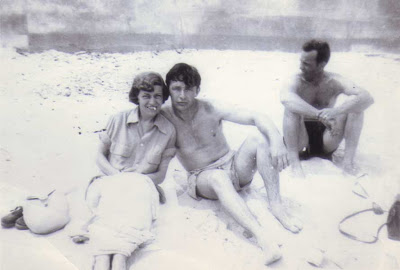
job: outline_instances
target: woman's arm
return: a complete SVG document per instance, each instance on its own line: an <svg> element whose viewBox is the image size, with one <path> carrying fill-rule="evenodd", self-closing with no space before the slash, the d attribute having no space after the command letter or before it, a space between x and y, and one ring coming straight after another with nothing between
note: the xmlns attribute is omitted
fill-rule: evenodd
<svg viewBox="0 0 400 270"><path fill-rule="evenodd" d="M98 151L96 159L96 164L105 175L113 175L119 173L120 171L113 167L108 160L108 158L107 158L109 154L110 145L108 145L101 141L98 148Z"/></svg>
<svg viewBox="0 0 400 270"><path fill-rule="evenodd" d="M174 157L172 156L167 156L163 158L159 166L157 171L153 173L147 174L145 175L149 177L150 177L155 185L159 185L160 184L164 181L168 167L170 160Z"/></svg>
<svg viewBox="0 0 400 270"><path fill-rule="evenodd" d="M168 166L171 160L175 155L176 151L176 145L175 147L176 141L176 133L175 129L174 129L168 142L166 148L163 152L159 166L157 171L153 173L147 174L147 176L151 178L156 186L163 182L167 172Z"/></svg>

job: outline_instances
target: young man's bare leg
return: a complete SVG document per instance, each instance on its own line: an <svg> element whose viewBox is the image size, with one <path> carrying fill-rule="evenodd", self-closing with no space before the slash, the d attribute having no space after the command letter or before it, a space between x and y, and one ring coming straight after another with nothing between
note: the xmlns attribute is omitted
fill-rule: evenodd
<svg viewBox="0 0 400 270"><path fill-rule="evenodd" d="M243 200L238 194L233 185L227 173L221 170L211 170L202 172L198 177L197 182L197 192L203 197L210 199L218 199L226 211L243 227L251 232L256 238L259 245L266 254L266 265L270 264L280 259L281 257L281 253L278 246L270 241L263 229L256 219L252 214Z"/></svg>
<svg viewBox="0 0 400 270"><path fill-rule="evenodd" d="M289 110L285 109L283 121L283 132L288 153L288 157L290 165L295 176L300 178L304 178L305 176L301 166L299 156L299 152L303 150L308 144L308 137L303 118L299 115L291 112Z"/></svg>
<svg viewBox="0 0 400 270"><path fill-rule="evenodd" d="M334 134L328 131L325 131L324 138L324 151L328 153L336 150L343 139L345 139L345 152L342 165L344 173L354 174L357 172L354 166L354 158L363 126L364 113L350 113L339 118L335 119L334 130Z"/></svg>
<svg viewBox="0 0 400 270"><path fill-rule="evenodd" d="M343 162L343 168L344 172L351 174L356 174L356 169L354 166L354 159L355 155L362 129L364 117L364 112L361 113L352 113L348 114L344 132L345 144L345 152Z"/></svg>
<svg viewBox="0 0 400 270"><path fill-rule="evenodd" d="M347 117L347 115L343 115L333 120L330 121L330 129L325 129L323 136L323 149L324 153L330 153L336 150L339 146L344 137L344 133Z"/></svg>
<svg viewBox="0 0 400 270"><path fill-rule="evenodd" d="M111 256L109 255L96 255L95 258L93 270L109 270L111 265L110 263L111 261Z"/></svg>
<svg viewBox="0 0 400 270"><path fill-rule="evenodd" d="M283 205L280 194L279 173L276 168L273 168L269 150L269 144L266 138L264 138L261 134L257 133L248 137L237 152L235 159L235 168L240 180L245 179L245 181L240 183L242 186L251 180L256 170L258 170L264 182L268 197L270 209L271 212L285 228L294 233L298 233L302 228L302 224L298 219L291 216Z"/></svg>
<svg viewBox="0 0 400 270"><path fill-rule="evenodd" d="M119 254L114 254L112 262L112 270L127 270L126 264L127 260L127 257L125 255Z"/></svg>

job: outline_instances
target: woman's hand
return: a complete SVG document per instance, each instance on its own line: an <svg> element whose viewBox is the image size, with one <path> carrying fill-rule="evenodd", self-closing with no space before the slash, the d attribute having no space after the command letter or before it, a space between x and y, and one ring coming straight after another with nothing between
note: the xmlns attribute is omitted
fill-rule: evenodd
<svg viewBox="0 0 400 270"><path fill-rule="evenodd" d="M136 169L136 168L131 167L129 168L125 168L120 171L121 172L137 172Z"/></svg>

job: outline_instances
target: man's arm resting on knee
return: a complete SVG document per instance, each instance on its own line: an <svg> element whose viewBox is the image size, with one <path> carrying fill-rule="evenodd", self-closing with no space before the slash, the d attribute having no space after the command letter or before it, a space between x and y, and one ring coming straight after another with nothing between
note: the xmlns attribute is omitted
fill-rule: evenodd
<svg viewBox="0 0 400 270"><path fill-rule="evenodd" d="M362 112L375 102L370 93L364 89L356 85L348 80L342 78L338 81L343 88L343 92L345 95L354 97L345 102L341 105L336 108L342 114L354 113L358 113Z"/></svg>
<svg viewBox="0 0 400 270"><path fill-rule="evenodd" d="M287 109L291 112L297 114L313 119L318 119L320 111L309 104L305 101L296 93L297 85L296 81L294 79L281 89L280 98L281 102L284 106Z"/></svg>
<svg viewBox="0 0 400 270"><path fill-rule="evenodd" d="M328 108L321 110L320 117L324 119L333 119L337 117L342 114L355 113L361 113L371 105L374 103L374 100L370 93L364 89L357 86L352 82L341 77L337 77L336 82L338 83L338 87L342 93L350 97L349 99L339 106L331 108Z"/></svg>
<svg viewBox="0 0 400 270"><path fill-rule="evenodd" d="M217 110L223 120L245 125L251 125L256 126L261 133L267 138L269 142L272 161L274 167L278 167L278 164L280 164L281 169L287 166L287 153L286 148L284 144L282 136L273 122L267 115L245 109L232 107L225 104L214 108L219 108L215 110Z"/></svg>

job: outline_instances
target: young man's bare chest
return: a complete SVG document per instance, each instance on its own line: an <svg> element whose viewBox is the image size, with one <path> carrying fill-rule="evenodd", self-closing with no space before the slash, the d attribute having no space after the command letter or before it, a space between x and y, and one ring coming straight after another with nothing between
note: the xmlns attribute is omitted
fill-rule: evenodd
<svg viewBox="0 0 400 270"><path fill-rule="evenodd" d="M219 141L223 135L222 132L222 126L219 120L217 120L215 115L209 114L199 111L193 119L191 120L176 118L174 122L177 132L177 147L181 149L189 149L196 150L202 148L208 147Z"/></svg>
<svg viewBox="0 0 400 270"><path fill-rule="evenodd" d="M335 102L337 97L340 93L340 91L336 85L330 80L326 80L319 83L314 83L303 80L299 80L297 84L296 92L301 98L314 107L318 109L327 108L333 106Z"/></svg>

